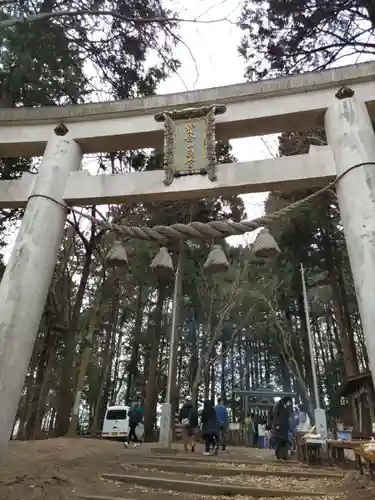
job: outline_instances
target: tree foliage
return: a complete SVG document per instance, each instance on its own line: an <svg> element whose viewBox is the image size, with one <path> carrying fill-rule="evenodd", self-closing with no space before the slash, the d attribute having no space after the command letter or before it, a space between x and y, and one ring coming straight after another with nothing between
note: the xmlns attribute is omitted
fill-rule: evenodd
<svg viewBox="0 0 375 500"><path fill-rule="evenodd" d="M369 368L337 203L332 193L327 193L272 227L282 253L271 261L256 258L249 245L234 247L221 241L231 266L227 273L211 277L203 267L212 242L189 241L183 245L184 262L178 328L177 361L173 402L174 411L188 392L199 401L221 395L229 402L233 418L243 417L246 406L235 392L263 386L297 391L297 400L313 406L312 367L300 273L301 262L306 270L314 349L323 405L337 407L335 393L343 378ZM70 214L16 417L19 438L27 439L45 434L57 436L81 431L99 432L107 405L140 401L145 409L146 439L154 439L160 405L165 400L172 321L173 277L160 276L149 266L159 247L151 242L123 239L129 262L123 270L109 268L105 258L117 235L90 224L75 213ZM72 1L46 0L40 3L30 0L13 2L3 8L1 25L0 78L2 104L8 106L62 105L111 97L118 99L155 94L158 83L179 66L171 51L178 37L176 17L157 0ZM245 2L241 18L244 38L241 50L249 65L248 78L326 67L352 47L359 53L363 48L362 42L372 18L368 4L316 1ZM221 219L240 221L246 217L244 202L239 196L129 204L107 207L106 217L119 224L154 226ZM94 163L101 175L161 169L162 157L150 151L118 151L100 154ZM325 144L324 131L314 130L285 133L279 137L279 155L306 154L310 145ZM25 171L38 171L35 158L4 159L0 166L2 179L18 177ZM290 193L271 192L264 208L270 213L310 194L311 189ZM218 162L236 162L230 143L216 143ZM20 216L19 212L1 212L7 224ZM168 246L176 267L179 245ZM97 207L89 207L89 216L98 217ZM372 50L372 37L364 49ZM18 22L23 14L28 22Z"/></svg>
<svg viewBox="0 0 375 500"><path fill-rule="evenodd" d="M362 56L369 58L375 53L375 9L372 0L265 0L246 0L242 8L239 24L244 33L239 50L247 63L246 76L251 80L267 77L297 73L303 71L324 69L335 63L345 64L355 57L357 61Z"/></svg>

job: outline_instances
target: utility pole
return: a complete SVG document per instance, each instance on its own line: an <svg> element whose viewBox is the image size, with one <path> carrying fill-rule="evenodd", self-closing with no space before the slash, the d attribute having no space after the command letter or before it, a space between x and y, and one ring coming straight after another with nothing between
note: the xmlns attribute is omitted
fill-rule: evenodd
<svg viewBox="0 0 375 500"><path fill-rule="evenodd" d="M305 315L305 319L309 346L311 366L313 381L313 388L315 404L315 408L318 409L320 408L320 398L319 394L317 372L316 367L316 363L314 355L313 337L311 327L309 307L307 292L305 275L305 271L302 263L301 262L300 267L303 294Z"/></svg>
<svg viewBox="0 0 375 500"><path fill-rule="evenodd" d="M328 434L326 414L325 410L321 408L320 401L320 397L316 365L316 361L314 355L314 349L313 336L311 328L310 314L305 276L305 272L302 262L300 266L302 286L305 314L306 328L308 337L313 383L314 401L315 399L314 419L316 428L316 432L320 435L322 439L326 439Z"/></svg>
<svg viewBox="0 0 375 500"><path fill-rule="evenodd" d="M172 444L172 437L173 419L172 410L173 406L172 402L175 391L176 379L176 365L177 355L178 335L179 331L178 329L182 286L183 272L183 261L184 257L183 252L183 244L181 241L180 245L177 268L175 272L174 283L172 319L170 342L170 348L168 364L168 374L166 396L166 401L163 403L160 424L159 444L171 448Z"/></svg>

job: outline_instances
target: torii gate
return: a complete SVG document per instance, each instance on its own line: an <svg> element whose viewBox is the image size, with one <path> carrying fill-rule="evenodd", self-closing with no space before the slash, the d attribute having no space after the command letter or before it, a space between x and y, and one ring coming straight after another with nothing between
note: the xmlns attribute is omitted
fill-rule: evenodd
<svg viewBox="0 0 375 500"><path fill-rule="evenodd" d="M278 391L274 391L269 388L260 387L252 390L238 390L233 392L233 397L238 396L245 399L245 412L247 416L248 408L272 409L275 405L274 398L282 398L286 396L290 396L291 398L296 397L297 394L294 392Z"/></svg>
<svg viewBox="0 0 375 500"><path fill-rule="evenodd" d="M61 107L0 109L0 155L6 157L44 155L38 175L24 175L21 180L0 181L0 208L26 207L21 227L0 286L0 459L5 455L26 373L54 269L66 218L66 210L62 204L81 205L199 198L205 196L259 192L277 189L283 191L324 185L347 172L336 187L372 374L375 375L375 306L375 137L371 121L375 116L375 62L265 81L142 99ZM216 117L217 139L228 139L325 126L329 145L309 154L268 160L221 165L217 167L216 181L209 177L191 176L175 179L169 186L163 183L164 171L95 176L79 171L83 153L113 151L117 149L160 148L163 138L163 123L154 119L155 115L170 110L204 105L226 106L226 112ZM343 93L338 100L334 94L344 86L349 86L355 92Z"/></svg>

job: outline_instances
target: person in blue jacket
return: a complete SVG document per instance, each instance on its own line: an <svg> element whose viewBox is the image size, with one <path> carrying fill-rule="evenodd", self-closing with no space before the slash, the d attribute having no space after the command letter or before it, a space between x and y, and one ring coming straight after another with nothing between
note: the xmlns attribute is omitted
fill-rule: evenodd
<svg viewBox="0 0 375 500"><path fill-rule="evenodd" d="M229 424L229 418L228 411L224 403L222 398L220 397L217 402L216 409L215 407L216 415L216 419L219 429L219 442L221 446L224 452L226 448L226 437L227 431Z"/></svg>

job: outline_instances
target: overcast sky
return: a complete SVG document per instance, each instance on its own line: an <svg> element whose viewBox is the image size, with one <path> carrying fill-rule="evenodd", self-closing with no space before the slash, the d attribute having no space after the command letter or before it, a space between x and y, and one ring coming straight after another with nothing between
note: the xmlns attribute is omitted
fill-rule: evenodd
<svg viewBox="0 0 375 500"><path fill-rule="evenodd" d="M186 46L180 44L176 51L176 56L182 63L182 67L177 73L159 86L159 93L163 94L235 84L244 82L245 62L239 55L237 49L243 32L234 25L240 13L239 3L232 0L178 0L169 0L172 10L180 12L180 18L206 20L227 19L220 22L205 24L181 23L179 35L184 42ZM268 158L275 153L276 137L272 136L265 138L236 139L231 141L234 149L234 154L239 161L247 161ZM266 194L244 195L248 220L263 215L264 202ZM234 244L244 241L241 236L228 239Z"/></svg>
<svg viewBox="0 0 375 500"><path fill-rule="evenodd" d="M220 22L207 24L189 23L181 23L179 34L185 45L180 44L175 51L175 56L182 62L182 66L178 73L159 86L159 94L165 94L221 86L244 82L245 61L236 53L241 37L241 31L235 26L235 22L238 18L240 2L230 0L168 0L173 11L179 12L181 18L194 19L198 17L202 20L228 19ZM271 157L271 151L275 149L276 137L268 138L259 138L239 139L231 141L234 149L234 154L238 161L246 161ZM247 217L251 219L262 215L266 194L244 195ZM8 233L8 245L3 251L5 261L7 261L15 239L15 234L13 226ZM244 237L232 237L227 240L233 244L239 244L252 239L252 235Z"/></svg>

